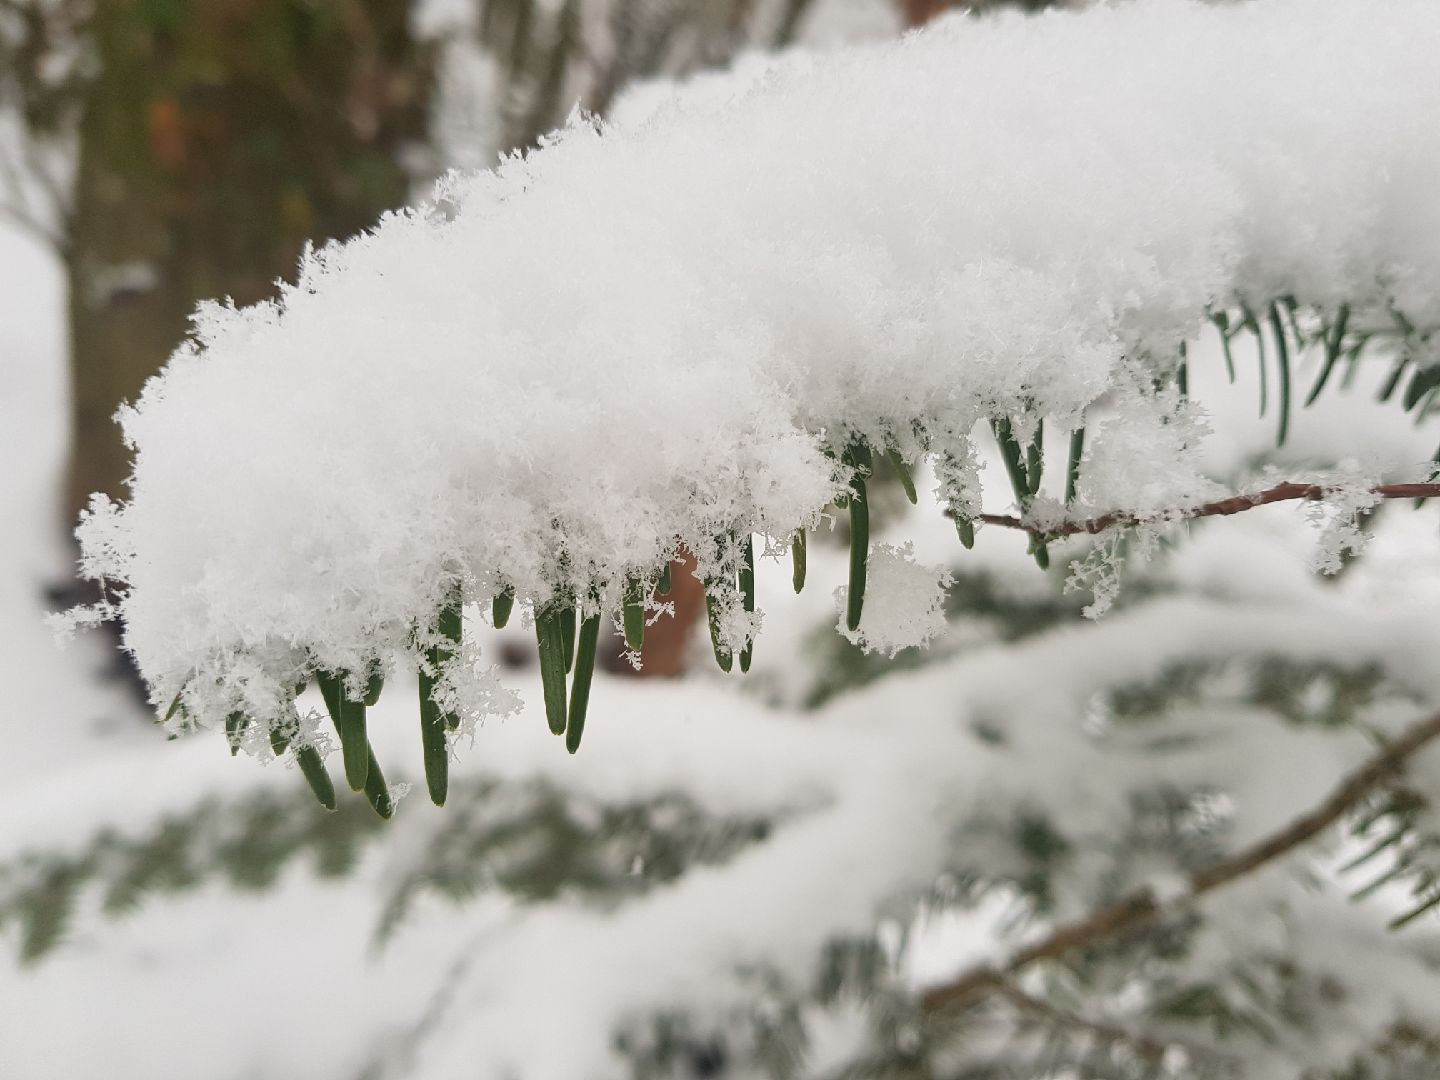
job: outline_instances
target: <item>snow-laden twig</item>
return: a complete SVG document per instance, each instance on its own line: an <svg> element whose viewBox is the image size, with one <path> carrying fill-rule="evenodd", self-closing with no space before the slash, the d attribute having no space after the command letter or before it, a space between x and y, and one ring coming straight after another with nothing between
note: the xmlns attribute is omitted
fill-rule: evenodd
<svg viewBox="0 0 1440 1080"><path fill-rule="evenodd" d="M1248 846L1228 858L1191 876L1186 901L1193 901L1262 868L1318 836L1396 775L1410 757L1440 736L1440 712L1413 723L1375 755L1345 778L1323 801L1281 829ZM982 965L949 982L929 989L921 1000L927 1012L954 1008L987 993L1000 991L1010 979L1036 961L1049 960L1157 920L1175 904L1162 904L1148 887L1130 894L1074 922L1060 926L1040 940L1017 950L1003 966Z"/></svg>
<svg viewBox="0 0 1440 1080"><path fill-rule="evenodd" d="M362 676L420 667L442 613L512 595L522 611L614 616L637 584L645 592L681 544L695 554L710 596L717 655L745 654L759 620L740 563L754 533L783 546L848 493L854 542L846 626L863 626L867 463L935 457L952 510L979 511L971 439L978 426L1004 432L1021 507L1044 503L1041 431L1088 426L1079 505L1166 506L1210 497L1215 485L1197 471L1202 410L1175 390L1181 346L1222 310L1284 303L1326 313L1347 306L1353 326L1394 325L1399 311L1418 340L1440 326L1440 239L1432 179L1440 172L1440 129L1413 120L1440 113L1430 42L1440 39L1440 9L1426 0L1387 0L1361 9L1342 0L1275 0L1222 7L1175 0L1030 20L950 21L896 43L795 60L727 97L678 98L627 126L582 119L491 173L446 179L431 205L388 216L364 236L308 254L280 300L241 311L214 303L197 313L194 335L121 418L136 459L128 502L98 501L82 527L85 570L118 586L117 617L160 708L181 695L190 721L220 727L238 709L265 725L289 714L296 687L326 671Z"/></svg>
<svg viewBox="0 0 1440 1080"><path fill-rule="evenodd" d="M978 520L988 525L1014 529L1048 538L1102 533L1113 528L1217 516L1230 516L1263 506L1286 501L1324 501L1333 489L1320 484L1283 483L1255 493L1238 495L1192 507L1181 507L1156 514L1141 515L1119 510L1088 519L1039 522L1014 516L985 513L978 516ZM1396 483L1374 485L1368 491L1380 499L1419 499L1440 497L1440 483Z"/></svg>

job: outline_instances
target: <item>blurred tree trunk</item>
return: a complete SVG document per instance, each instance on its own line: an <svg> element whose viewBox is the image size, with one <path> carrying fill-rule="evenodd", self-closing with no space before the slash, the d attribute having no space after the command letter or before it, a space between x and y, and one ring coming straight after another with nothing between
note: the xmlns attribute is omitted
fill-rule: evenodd
<svg viewBox="0 0 1440 1080"><path fill-rule="evenodd" d="M98 64L85 92L70 234L73 434L67 489L68 509L78 511L93 490L120 496L129 465L113 415L120 402L133 399L184 336L197 300L228 297L245 305L272 295L276 278L292 276L303 243L354 234L406 199L408 179L399 159L408 141L423 139L432 80L430 50L411 39L407 0L227 0L191 4L178 0L103 0L94 4L88 29Z"/></svg>

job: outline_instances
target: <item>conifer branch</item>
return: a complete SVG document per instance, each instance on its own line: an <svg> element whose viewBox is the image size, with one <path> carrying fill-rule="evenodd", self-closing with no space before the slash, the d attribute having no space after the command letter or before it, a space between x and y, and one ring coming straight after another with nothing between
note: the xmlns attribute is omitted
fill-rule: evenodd
<svg viewBox="0 0 1440 1080"><path fill-rule="evenodd" d="M1012 982L1002 978L995 983L994 992L1019 1010L1046 1019L1058 1027L1086 1032L1106 1043L1123 1045L1128 1047L1149 1063L1161 1064L1175 1048L1183 1049L1192 1059L1204 1053L1190 1044L1172 1040L1161 1041L1107 1022L1095 1020L1060 1008L1027 993Z"/></svg>
<svg viewBox="0 0 1440 1080"><path fill-rule="evenodd" d="M1407 759L1440 735L1440 713L1436 713L1413 724L1342 781L1320 804L1298 817L1288 825L1209 868L1191 875L1184 902L1190 902L1261 868L1321 834L1402 769ZM1004 993L1008 980L1036 961L1054 959L1075 950L1155 921L1169 909L1147 888L1136 891L1074 922L1060 926L1040 940L1019 950L1002 966L987 965L974 968L950 982L931 988L922 996L922 1007L927 1013L952 1008L989 993Z"/></svg>
<svg viewBox="0 0 1440 1080"><path fill-rule="evenodd" d="M1179 508L1158 514L1141 515L1128 511L1113 511L1091 519L1072 520L1046 524L1011 515L981 514L977 519L986 524L1023 531L1037 537L1054 538L1085 534L1098 534L1111 528L1215 516L1230 516L1262 506L1285 501L1321 501L1335 488L1320 484L1304 484L1286 482L1256 493L1234 496L1189 508ZM1377 484L1368 491L1381 499L1407 499L1440 497L1440 483Z"/></svg>

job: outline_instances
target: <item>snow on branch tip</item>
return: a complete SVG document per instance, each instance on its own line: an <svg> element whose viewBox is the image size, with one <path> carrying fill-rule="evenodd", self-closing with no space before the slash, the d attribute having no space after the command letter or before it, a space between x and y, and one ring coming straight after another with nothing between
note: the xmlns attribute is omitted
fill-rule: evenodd
<svg viewBox="0 0 1440 1080"><path fill-rule="evenodd" d="M1332 367L1380 333L1409 350L1414 380L1427 380L1440 277L1440 82L1432 74L1440 11L1430 0L1272 0L1216 7L1176 0L1031 19L949 20L903 40L746 72L727 99L711 85L614 126L583 119L488 173L447 177L429 205L388 215L364 235L305 254L297 281L270 304L201 306L191 338L121 417L135 460L129 501L96 503L81 528L84 572L102 580L156 701L199 723L293 731L296 687L318 679L330 688L350 784L369 791L362 708L373 681L400 667L422 671L428 688L427 759L439 764L461 724L515 702L468 650L461 623L466 603L534 613L545 664L547 716L563 732L582 722L599 620L644 628L634 611L683 545L707 586L717 657L746 659L762 613L754 610L752 533L790 544L835 501L866 514L865 478L883 456L906 474L923 456L934 466L942 499L967 540L983 504L971 434L992 425L1013 485L993 498L1043 516L1038 426L1088 431L1065 470L1065 512L1094 518L1127 489L1192 505L1219 495L1192 462L1204 418L1186 395L1184 346L1215 320L1226 337L1251 328L1284 356L1313 345ZM862 542L847 585L846 627L884 650L896 648L861 612L868 548ZM912 619L886 606L888 622L933 633L933 586Z"/></svg>

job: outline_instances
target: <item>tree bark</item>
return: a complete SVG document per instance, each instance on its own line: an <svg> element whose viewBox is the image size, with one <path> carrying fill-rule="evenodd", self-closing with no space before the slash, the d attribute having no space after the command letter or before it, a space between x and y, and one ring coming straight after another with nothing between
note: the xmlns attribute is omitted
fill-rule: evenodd
<svg viewBox="0 0 1440 1080"><path fill-rule="evenodd" d="M223 3L185 4L177 0L109 0L94 5L89 29L98 66L85 95L74 196L69 309L73 373L72 454L68 470L66 507L73 515L95 491L123 497L129 461L112 415L123 401L131 401L183 338L197 300L228 297L244 305L273 295L275 279L292 276L303 243L351 235L406 199L408 179L398 159L407 140L422 138L431 83L430 53L409 36L407 0L347 0L317 5L291 0L227 0Z"/></svg>

